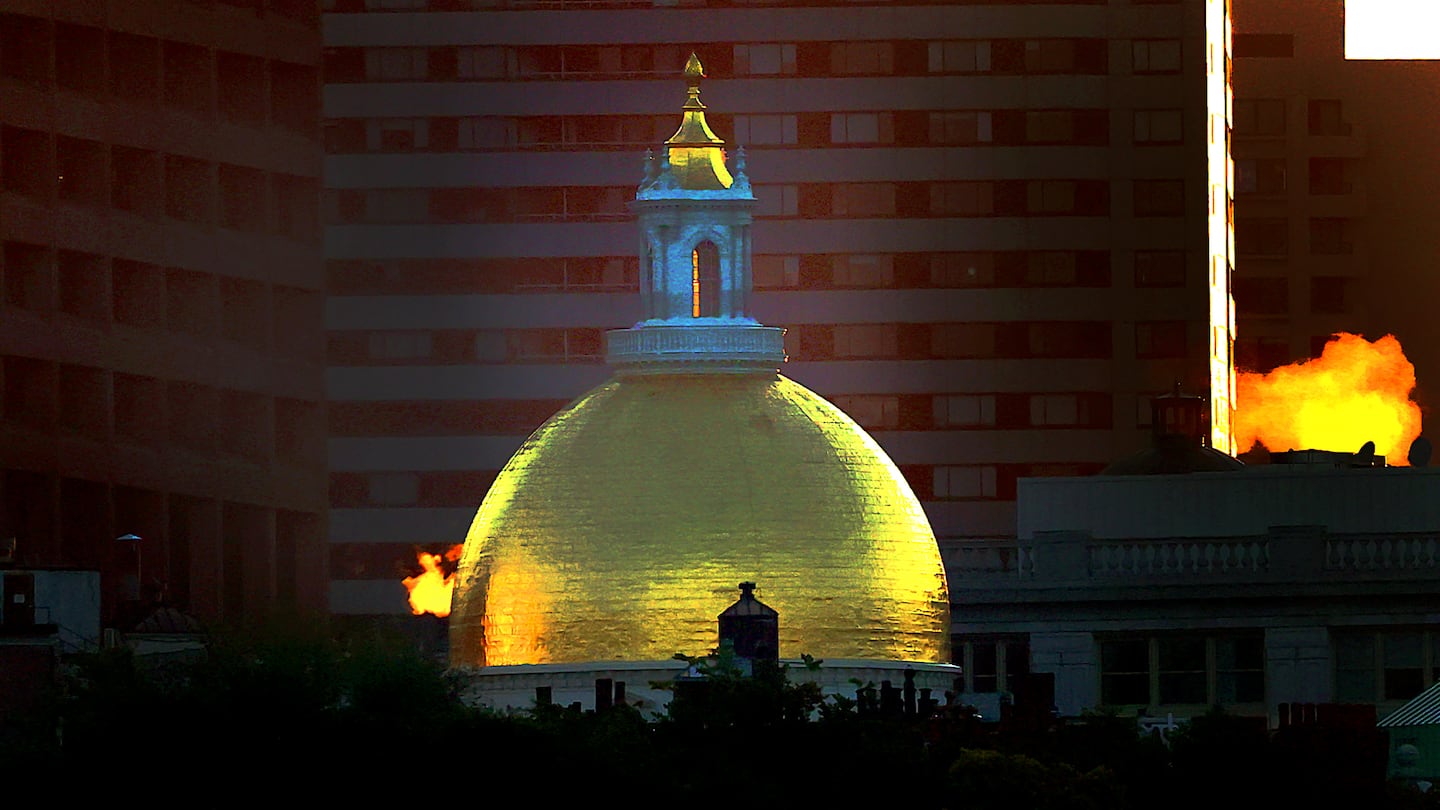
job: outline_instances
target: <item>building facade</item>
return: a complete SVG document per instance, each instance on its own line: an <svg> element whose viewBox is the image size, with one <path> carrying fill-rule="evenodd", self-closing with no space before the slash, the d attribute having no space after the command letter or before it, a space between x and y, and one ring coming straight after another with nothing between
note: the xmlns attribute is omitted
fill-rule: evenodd
<svg viewBox="0 0 1440 810"><path fill-rule="evenodd" d="M1374 339L1393 332L1417 368L1419 402L1429 404L1440 376L1440 327L1428 310L1440 288L1430 270L1440 258L1428 190L1440 181L1440 159L1432 148L1436 122L1427 102L1440 75L1440 63L1421 60L1345 60L1343 4L1321 0L1236 0L1234 7L1234 50L1237 273L1234 286L1238 311L1237 366L1260 371L1316 355L1329 335L1342 329Z"/></svg>
<svg viewBox="0 0 1440 810"><path fill-rule="evenodd" d="M547 3L477 4L418 0L331 0L325 16L326 215L330 414L332 607L339 613L405 612L399 580L417 545L434 550L459 541L500 466L540 422L605 377L601 333L638 321L639 244L626 210L643 153L673 133L674 82L691 50L705 62L712 128L724 141L746 147L758 205L753 232L756 318L787 330L785 374L831 399L868 429L910 480L945 551L963 542L1013 539L1018 478L1089 473L1144 445L1151 395L1182 385L1212 394L1214 446L1227 448L1231 402L1227 127L1227 4L1220 2L889 3Z"/></svg>
<svg viewBox="0 0 1440 810"><path fill-rule="evenodd" d="M321 164L318 123L319 14L311 3L297 0L110 0L14 0L0 12L0 373L0 538L15 537L17 566L95 568L109 584L122 561L114 537L138 535L143 596L162 588L167 599L208 620L243 621L281 609L324 610L326 599L322 290L317 194ZM120 598L107 583L107 611Z"/></svg>
<svg viewBox="0 0 1440 810"><path fill-rule="evenodd" d="M1019 539L1008 547L974 546L949 568L959 653L967 663L967 689L975 703L993 703L1015 687L1013 675L1034 671L1054 674L1056 708L1068 716L1096 707L1155 717L1191 717L1219 704L1234 714L1268 716L1273 727L1281 703L1373 703L1383 716L1434 683L1440 662L1440 625L1432 604L1440 582L1440 516L1433 507L1440 470L1350 467L1321 463L1274 464L1228 472L1028 480L1021 483Z"/></svg>

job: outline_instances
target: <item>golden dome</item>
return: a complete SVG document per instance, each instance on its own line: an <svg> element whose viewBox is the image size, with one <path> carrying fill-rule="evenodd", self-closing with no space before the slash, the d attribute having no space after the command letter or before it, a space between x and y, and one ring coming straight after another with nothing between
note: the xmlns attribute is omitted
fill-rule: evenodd
<svg viewBox="0 0 1440 810"><path fill-rule="evenodd" d="M635 374L617 376L578 399L539 428L511 458L478 510L461 557L451 617L451 660L456 666L665 660L677 653L704 655L717 645L717 614L733 602L737 582L757 581L763 600L780 612L781 657L949 662L949 606L944 571L928 521L906 481L873 439L834 405L777 373Z"/></svg>

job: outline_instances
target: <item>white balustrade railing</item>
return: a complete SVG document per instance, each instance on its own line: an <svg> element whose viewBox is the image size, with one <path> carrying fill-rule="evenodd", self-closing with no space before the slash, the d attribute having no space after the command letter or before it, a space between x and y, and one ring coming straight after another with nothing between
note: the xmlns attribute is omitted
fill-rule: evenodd
<svg viewBox="0 0 1440 810"><path fill-rule="evenodd" d="M1440 567L1440 539L1434 536L1394 536L1385 538L1367 537L1348 537L1326 538L1324 567L1328 570L1353 571L1414 570L1432 570Z"/></svg>
<svg viewBox="0 0 1440 810"><path fill-rule="evenodd" d="M1232 540L1158 541L1113 542L1090 544L1090 569L1091 576L1131 575L1147 576L1158 575L1205 575L1239 573L1262 573L1269 570L1270 554L1268 541L1262 537Z"/></svg>

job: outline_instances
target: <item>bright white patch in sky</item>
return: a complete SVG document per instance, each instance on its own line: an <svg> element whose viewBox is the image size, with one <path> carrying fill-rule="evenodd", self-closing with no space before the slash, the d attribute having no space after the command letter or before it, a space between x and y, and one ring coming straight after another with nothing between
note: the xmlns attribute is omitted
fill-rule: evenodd
<svg viewBox="0 0 1440 810"><path fill-rule="evenodd" d="M1440 0L1345 0L1345 55L1347 59L1440 59Z"/></svg>

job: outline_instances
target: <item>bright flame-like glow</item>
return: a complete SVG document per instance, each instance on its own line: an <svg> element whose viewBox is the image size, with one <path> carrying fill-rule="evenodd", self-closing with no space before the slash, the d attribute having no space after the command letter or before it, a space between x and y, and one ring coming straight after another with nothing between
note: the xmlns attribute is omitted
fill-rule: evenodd
<svg viewBox="0 0 1440 810"><path fill-rule="evenodd" d="M1390 465L1405 465L1409 445L1421 433L1421 408L1410 397L1416 382L1414 369L1396 338L1390 334L1372 343L1357 335L1338 333L1325 345L1321 357L1278 368L1267 374L1242 372L1238 376L1237 445L1243 452L1258 442L1270 450L1311 449L1355 452L1367 441L1374 441L1377 454L1383 454Z"/></svg>
<svg viewBox="0 0 1440 810"><path fill-rule="evenodd" d="M1345 55L1347 59L1383 60L1414 59L1440 59L1440 4L1430 0L1345 0Z"/></svg>
<svg viewBox="0 0 1440 810"><path fill-rule="evenodd" d="M414 615L431 613L439 617L447 617L450 612L455 580L453 568L449 574L445 573L442 562L454 563L460 555L464 545L455 544L443 555L417 552L417 559L423 570L419 575L403 579L403 584L409 592L409 604Z"/></svg>

